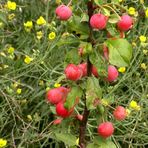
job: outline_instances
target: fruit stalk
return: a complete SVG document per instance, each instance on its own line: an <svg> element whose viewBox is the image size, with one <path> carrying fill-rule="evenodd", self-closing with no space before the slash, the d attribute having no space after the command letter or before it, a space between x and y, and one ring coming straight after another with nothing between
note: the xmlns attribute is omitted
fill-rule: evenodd
<svg viewBox="0 0 148 148"><path fill-rule="evenodd" d="M80 122L79 137L79 144L78 148L80 145L80 148L86 148L85 134L86 130L87 123L89 114L90 111L87 109L86 102L86 95L84 101L85 106L84 109L83 118L81 122ZM90 19L93 14L94 9L93 8L93 0L89 1L87 4L88 11L89 21ZM87 76L89 77L91 74L92 65L89 59L89 55L88 54L87 61ZM90 23L89 25L90 30L89 35L88 42L90 42L93 46L94 42L93 44L92 33L92 28L90 27Z"/></svg>

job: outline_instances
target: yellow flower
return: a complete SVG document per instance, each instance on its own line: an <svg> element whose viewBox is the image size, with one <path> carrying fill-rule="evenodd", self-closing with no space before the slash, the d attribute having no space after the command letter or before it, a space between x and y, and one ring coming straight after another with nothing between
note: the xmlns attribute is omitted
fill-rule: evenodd
<svg viewBox="0 0 148 148"><path fill-rule="evenodd" d="M26 21L28 22L24 23L24 27L27 28L31 29L32 27L33 29L33 22L31 21Z"/></svg>
<svg viewBox="0 0 148 148"><path fill-rule="evenodd" d="M123 73L127 70L126 69L125 67L121 67L117 70L121 73Z"/></svg>
<svg viewBox="0 0 148 148"><path fill-rule="evenodd" d="M15 49L13 48L15 47L9 47L7 51L9 54L13 54Z"/></svg>
<svg viewBox="0 0 148 148"><path fill-rule="evenodd" d="M33 62L33 58L30 57L26 55L24 61L26 64L30 64L31 62L32 60Z"/></svg>
<svg viewBox="0 0 148 148"><path fill-rule="evenodd" d="M123 2L123 0L119 0L119 2Z"/></svg>
<svg viewBox="0 0 148 148"><path fill-rule="evenodd" d="M143 4L144 4L144 0L140 0L140 3Z"/></svg>
<svg viewBox="0 0 148 148"><path fill-rule="evenodd" d="M147 55L148 51L148 50L143 50L143 54L146 55Z"/></svg>
<svg viewBox="0 0 148 148"><path fill-rule="evenodd" d="M31 121L33 120L31 115L27 115L28 120Z"/></svg>
<svg viewBox="0 0 148 148"><path fill-rule="evenodd" d="M76 145L79 145L79 138L77 138L76 141Z"/></svg>
<svg viewBox="0 0 148 148"><path fill-rule="evenodd" d="M46 20L41 16L37 19L37 22L36 20L37 25L45 25L46 24Z"/></svg>
<svg viewBox="0 0 148 148"><path fill-rule="evenodd" d="M4 70L5 69L9 67L9 65L5 65L7 64L3 65Z"/></svg>
<svg viewBox="0 0 148 148"><path fill-rule="evenodd" d="M126 109L126 115L129 116L131 112L131 110L130 109Z"/></svg>
<svg viewBox="0 0 148 148"><path fill-rule="evenodd" d="M16 14L12 13L8 15L8 19L10 20L14 19L15 15Z"/></svg>
<svg viewBox="0 0 148 148"><path fill-rule="evenodd" d="M142 63L141 66L142 69L146 70L147 68L146 64L144 63Z"/></svg>
<svg viewBox="0 0 148 148"><path fill-rule="evenodd" d="M6 5L6 8L10 10L16 10L16 3L14 2L8 1Z"/></svg>
<svg viewBox="0 0 148 148"><path fill-rule="evenodd" d="M135 15L136 13L135 8L134 7L130 7L128 10L128 13L131 15Z"/></svg>
<svg viewBox="0 0 148 148"><path fill-rule="evenodd" d="M42 80L40 80L39 83L40 86L43 86L44 85L44 81Z"/></svg>
<svg viewBox="0 0 148 148"><path fill-rule="evenodd" d="M61 2L61 0L56 0L56 4L58 4L58 6Z"/></svg>
<svg viewBox="0 0 148 148"><path fill-rule="evenodd" d="M56 88L60 87L62 85L58 83L55 83L54 86Z"/></svg>
<svg viewBox="0 0 148 148"><path fill-rule="evenodd" d="M145 12L145 15L147 19L148 17L148 7Z"/></svg>
<svg viewBox="0 0 148 148"><path fill-rule="evenodd" d="M146 42L146 36L142 35L139 37L139 38L141 42Z"/></svg>
<svg viewBox="0 0 148 148"><path fill-rule="evenodd" d="M132 100L129 105L132 109L139 111L141 109L139 105L138 105L136 101Z"/></svg>
<svg viewBox="0 0 148 148"><path fill-rule="evenodd" d="M103 99L102 98L101 102L104 106L108 106L109 104L107 100Z"/></svg>
<svg viewBox="0 0 148 148"><path fill-rule="evenodd" d="M43 36L43 32L42 31L38 31L36 34L37 39L40 40Z"/></svg>
<svg viewBox="0 0 148 148"><path fill-rule="evenodd" d="M17 83L19 82L15 82L15 84L14 82L12 86L14 87L12 88L17 88L19 84Z"/></svg>
<svg viewBox="0 0 148 148"><path fill-rule="evenodd" d="M50 32L48 36L49 40L53 40L56 36L55 32L51 32L51 34Z"/></svg>
<svg viewBox="0 0 148 148"><path fill-rule="evenodd" d="M137 46L135 42L132 42L132 46L136 47Z"/></svg>
<svg viewBox="0 0 148 148"><path fill-rule="evenodd" d="M46 91L50 90L50 87L46 87Z"/></svg>
<svg viewBox="0 0 148 148"><path fill-rule="evenodd" d="M7 140L5 140L1 138L0 141L0 148L2 148L6 146L7 144Z"/></svg>
<svg viewBox="0 0 148 148"><path fill-rule="evenodd" d="M0 28L2 28L4 24L2 23L4 22L0 22Z"/></svg>
<svg viewBox="0 0 148 148"><path fill-rule="evenodd" d="M16 90L17 94L21 94L22 93L22 89L20 88L19 88Z"/></svg>

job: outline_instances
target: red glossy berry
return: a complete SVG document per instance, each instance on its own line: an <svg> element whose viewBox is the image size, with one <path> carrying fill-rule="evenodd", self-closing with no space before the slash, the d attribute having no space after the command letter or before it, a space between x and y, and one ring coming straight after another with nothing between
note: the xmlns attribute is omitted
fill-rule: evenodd
<svg viewBox="0 0 148 148"><path fill-rule="evenodd" d="M47 93L47 99L50 103L55 104L56 104L63 100L63 93L57 88L56 88L49 90Z"/></svg>
<svg viewBox="0 0 148 148"><path fill-rule="evenodd" d="M62 86L57 88L60 92L64 93L63 94L63 98L66 98L68 94L70 91L70 89Z"/></svg>
<svg viewBox="0 0 148 148"><path fill-rule="evenodd" d="M107 23L108 18L102 14L98 13L99 14L95 14L91 17L90 22L90 24L92 28L101 30L105 28Z"/></svg>
<svg viewBox="0 0 148 148"><path fill-rule="evenodd" d="M93 65L91 71L94 76L98 77L99 75L96 67Z"/></svg>
<svg viewBox="0 0 148 148"><path fill-rule="evenodd" d="M107 47L107 46L104 45L103 47L103 51L105 59L108 60L109 60L109 51Z"/></svg>
<svg viewBox="0 0 148 148"><path fill-rule="evenodd" d="M68 6L62 5L61 5L57 7L55 13L56 11L56 14L60 20L64 20L65 21L69 19L72 15L72 11L71 10Z"/></svg>
<svg viewBox="0 0 148 148"><path fill-rule="evenodd" d="M121 121L125 119L127 114L126 111L126 109L124 107L120 106L116 107L116 108L113 113L115 119Z"/></svg>
<svg viewBox="0 0 148 148"><path fill-rule="evenodd" d="M55 125L61 124L61 123L63 119L61 118L57 119L56 118L53 122L54 126Z"/></svg>
<svg viewBox="0 0 148 148"><path fill-rule="evenodd" d="M122 19L118 21L120 22L117 23L118 28L123 31L127 31L132 28L133 21L131 17L128 15L124 15L120 18Z"/></svg>
<svg viewBox="0 0 148 148"><path fill-rule="evenodd" d="M109 65L108 68L108 76L107 80L110 82L111 82L117 79L119 74L118 71L115 66Z"/></svg>
<svg viewBox="0 0 148 148"><path fill-rule="evenodd" d="M82 75L83 72L82 71L79 67L73 64L70 64L66 67L65 72L66 78L70 80L76 81L80 79Z"/></svg>
<svg viewBox="0 0 148 148"><path fill-rule="evenodd" d="M83 64L79 64L78 66L82 71L82 75L83 77L87 75L87 63L81 63Z"/></svg>
<svg viewBox="0 0 148 148"><path fill-rule="evenodd" d="M101 137L106 138L110 137L114 132L114 128L112 123L110 122L105 122L103 123L102 123L99 125L97 131L98 129L98 133Z"/></svg>
<svg viewBox="0 0 148 148"><path fill-rule="evenodd" d="M70 116L70 115L73 111L74 110L70 110L70 111L65 108L64 106L64 102L59 102L56 106L56 111L57 115L62 117L65 118Z"/></svg>

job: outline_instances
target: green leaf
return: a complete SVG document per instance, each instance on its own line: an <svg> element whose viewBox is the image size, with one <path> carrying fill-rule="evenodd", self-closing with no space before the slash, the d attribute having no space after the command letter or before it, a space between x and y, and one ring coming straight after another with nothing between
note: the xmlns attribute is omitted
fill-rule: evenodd
<svg viewBox="0 0 148 148"><path fill-rule="evenodd" d="M72 31L75 31L77 33L75 34L88 35L89 33L89 28L88 23L82 22L81 21L81 17L77 16L73 16L72 19L73 20L70 20L67 24L68 29Z"/></svg>
<svg viewBox="0 0 148 148"><path fill-rule="evenodd" d="M88 109L95 109L96 107L94 105L95 100L101 98L102 96L102 90L99 84L99 80L97 78L93 77L89 77L87 80L86 93L86 104Z"/></svg>
<svg viewBox="0 0 148 148"><path fill-rule="evenodd" d="M99 5L98 6L103 4L105 2L102 0L95 0L93 1L97 4L95 5Z"/></svg>
<svg viewBox="0 0 148 148"><path fill-rule="evenodd" d="M107 65L108 65L105 59L101 56L99 52L93 52L89 57L90 61L97 69L99 76L106 77L107 75Z"/></svg>
<svg viewBox="0 0 148 148"><path fill-rule="evenodd" d="M74 86L76 87L72 87L70 93L68 95L65 103L64 106L68 109L72 108L78 100L79 99L80 99L83 93L81 89L79 88L81 87L76 86L78 87Z"/></svg>
<svg viewBox="0 0 148 148"><path fill-rule="evenodd" d="M56 138L56 140L62 141L63 142L67 145L69 146L73 146L77 144L76 143L77 138L73 135L69 133L54 133Z"/></svg>
<svg viewBox="0 0 148 148"><path fill-rule="evenodd" d="M81 58L78 54L78 50L76 49L71 49L66 55L65 60L66 64L72 63L75 64L79 64L81 60Z"/></svg>
<svg viewBox="0 0 148 148"><path fill-rule="evenodd" d="M1 21L6 24L7 24L6 14L5 14L2 12L0 12L0 21Z"/></svg>
<svg viewBox="0 0 148 148"><path fill-rule="evenodd" d="M103 9L103 14L106 16L110 16L110 11L108 9L104 8Z"/></svg>
<svg viewBox="0 0 148 148"><path fill-rule="evenodd" d="M128 66L130 63L130 61L132 57L132 47L130 43L125 39L118 39L114 40L110 39L106 41L106 45L109 49L109 62L114 65L121 67L124 66Z"/></svg>
<svg viewBox="0 0 148 148"><path fill-rule="evenodd" d="M94 142L88 145L87 148L117 148L115 144L110 140L106 139L104 139L98 136L99 137L95 137Z"/></svg>
<svg viewBox="0 0 148 148"><path fill-rule="evenodd" d="M113 15L110 15L108 22L113 24L117 23L120 19L119 15L115 14L111 14Z"/></svg>
<svg viewBox="0 0 148 148"><path fill-rule="evenodd" d="M82 17L80 22L88 22L89 21L89 17L85 12L84 14L83 12Z"/></svg>

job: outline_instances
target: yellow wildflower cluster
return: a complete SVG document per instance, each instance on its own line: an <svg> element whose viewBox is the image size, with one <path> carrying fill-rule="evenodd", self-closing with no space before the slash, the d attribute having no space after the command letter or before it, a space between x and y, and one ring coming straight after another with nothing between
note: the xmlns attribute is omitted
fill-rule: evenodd
<svg viewBox="0 0 148 148"><path fill-rule="evenodd" d="M38 31L36 34L37 39L40 40L43 36L43 32L42 31Z"/></svg>
<svg viewBox="0 0 148 148"><path fill-rule="evenodd" d="M36 20L37 25L45 25L46 24L46 20L41 16L37 19L37 22Z"/></svg>
<svg viewBox="0 0 148 148"><path fill-rule="evenodd" d="M145 37L147 36L141 35L139 38L142 43L146 42L147 38Z"/></svg>
<svg viewBox="0 0 148 148"><path fill-rule="evenodd" d="M136 13L136 11L134 7L130 7L128 10L128 13L131 15L135 15Z"/></svg>
<svg viewBox="0 0 148 148"><path fill-rule="evenodd" d="M25 30L28 32L30 32L33 27L33 22L31 21L26 21L28 22L24 23Z"/></svg>
<svg viewBox="0 0 148 148"><path fill-rule="evenodd" d="M1 138L0 139L0 148L2 148L6 146L7 144L7 140L5 140Z"/></svg>
<svg viewBox="0 0 148 148"><path fill-rule="evenodd" d="M33 58L29 57L31 56L26 55L24 61L26 64L30 64L33 60Z"/></svg>
<svg viewBox="0 0 148 148"><path fill-rule="evenodd" d="M121 73L123 73L127 70L126 69L125 67L121 67L117 70Z"/></svg>
<svg viewBox="0 0 148 148"><path fill-rule="evenodd" d="M8 10L16 10L16 3L11 1L8 1L5 6Z"/></svg>
<svg viewBox="0 0 148 148"><path fill-rule="evenodd" d="M56 35L55 32L51 32L50 34L49 32L48 39L51 40L55 39Z"/></svg>
<svg viewBox="0 0 148 148"><path fill-rule="evenodd" d="M58 83L55 83L54 86L56 88L60 87L62 85Z"/></svg>
<svg viewBox="0 0 148 148"><path fill-rule="evenodd" d="M142 69L146 70L147 68L146 64L144 63L143 63L140 65Z"/></svg>
<svg viewBox="0 0 148 148"><path fill-rule="evenodd" d="M101 102L104 106L108 106L109 104L107 100L103 99L102 98Z"/></svg>
<svg viewBox="0 0 148 148"><path fill-rule="evenodd" d="M15 47L10 46L7 50L7 51L9 54L13 54L15 49L13 48Z"/></svg>
<svg viewBox="0 0 148 148"><path fill-rule="evenodd" d="M145 12L145 15L147 19L148 17L148 7Z"/></svg>
<svg viewBox="0 0 148 148"><path fill-rule="evenodd" d="M13 13L12 13L8 15L8 19L11 20L13 20L15 18L15 14Z"/></svg>
<svg viewBox="0 0 148 148"><path fill-rule="evenodd" d="M131 109L137 110L137 111L141 110L141 108L137 103L136 101L132 100L129 105Z"/></svg>

